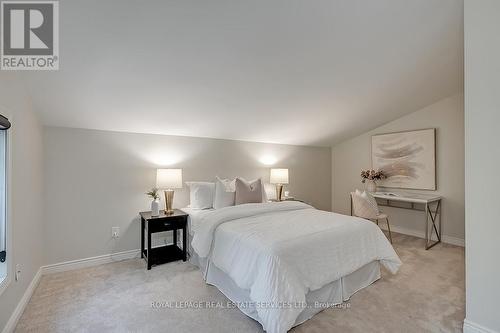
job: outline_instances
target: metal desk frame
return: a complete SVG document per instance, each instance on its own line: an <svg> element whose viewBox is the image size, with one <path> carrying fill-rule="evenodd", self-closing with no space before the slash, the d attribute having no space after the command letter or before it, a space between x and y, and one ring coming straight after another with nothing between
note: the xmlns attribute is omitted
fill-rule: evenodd
<svg viewBox="0 0 500 333"><path fill-rule="evenodd" d="M425 212L425 229L426 250L430 249L441 242L442 221L441 214L441 202L442 198L439 196L432 196L416 195L415 197L402 195L393 196L377 193L372 193L372 195L377 201L380 206L385 206L389 207L413 210L421 211ZM393 205L396 203L405 203L412 205L409 207L403 207L399 205ZM435 231L437 240L433 242L432 238ZM424 205L424 209L420 209L415 205ZM352 214L352 199L351 201L351 216Z"/></svg>

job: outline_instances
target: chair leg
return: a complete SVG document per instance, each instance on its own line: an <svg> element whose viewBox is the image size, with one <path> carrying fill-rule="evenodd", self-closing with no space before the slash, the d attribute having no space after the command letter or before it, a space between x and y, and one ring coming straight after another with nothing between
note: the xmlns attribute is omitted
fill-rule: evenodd
<svg viewBox="0 0 500 333"><path fill-rule="evenodd" d="M375 220L378 227L379 224L379 220L378 219Z"/></svg>
<svg viewBox="0 0 500 333"><path fill-rule="evenodd" d="M390 228L390 226L388 218L386 218L387 225L389 234L389 237L391 244L393 243L392 236Z"/></svg>

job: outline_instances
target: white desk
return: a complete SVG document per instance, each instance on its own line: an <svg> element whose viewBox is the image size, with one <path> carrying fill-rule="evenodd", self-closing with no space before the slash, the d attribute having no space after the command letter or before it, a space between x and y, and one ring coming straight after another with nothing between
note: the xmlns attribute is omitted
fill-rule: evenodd
<svg viewBox="0 0 500 333"><path fill-rule="evenodd" d="M434 195L416 194L418 193L410 194L400 194L392 195L385 192L376 192L371 195L376 198L379 205L404 209L423 211L425 216L425 223L426 251L441 242L441 197ZM433 232L435 232L437 237L437 241L432 241ZM410 204L407 206L395 205L395 203ZM423 205L423 209L420 209L417 205ZM352 214L352 204L351 206L351 216Z"/></svg>

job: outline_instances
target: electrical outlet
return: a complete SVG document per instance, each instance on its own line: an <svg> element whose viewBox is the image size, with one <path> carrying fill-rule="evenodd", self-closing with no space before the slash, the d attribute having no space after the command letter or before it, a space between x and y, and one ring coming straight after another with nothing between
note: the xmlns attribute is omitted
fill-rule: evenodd
<svg viewBox="0 0 500 333"><path fill-rule="evenodd" d="M112 227L112 238L115 239L119 238L119 234L120 228L118 227Z"/></svg>
<svg viewBox="0 0 500 333"><path fill-rule="evenodd" d="M15 280L18 281L20 280L21 274L21 266L20 264L16 264L15 275Z"/></svg>

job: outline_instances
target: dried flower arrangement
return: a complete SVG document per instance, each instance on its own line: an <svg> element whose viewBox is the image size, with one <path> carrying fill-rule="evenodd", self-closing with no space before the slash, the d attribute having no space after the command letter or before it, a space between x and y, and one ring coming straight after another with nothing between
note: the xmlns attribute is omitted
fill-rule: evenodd
<svg viewBox="0 0 500 333"><path fill-rule="evenodd" d="M383 171L376 171L372 169L368 169L370 170L362 170L361 173L362 183L364 183L368 180L373 181L385 179L386 177Z"/></svg>

